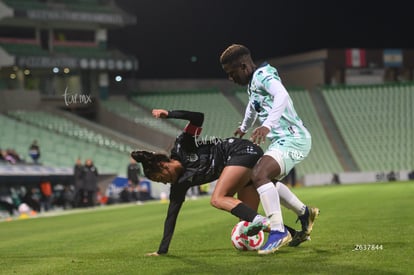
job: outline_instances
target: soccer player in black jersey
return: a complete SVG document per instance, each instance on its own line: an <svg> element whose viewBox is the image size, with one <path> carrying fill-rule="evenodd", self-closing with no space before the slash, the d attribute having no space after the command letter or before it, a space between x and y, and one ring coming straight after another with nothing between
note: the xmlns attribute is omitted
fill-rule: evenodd
<svg viewBox="0 0 414 275"><path fill-rule="evenodd" d="M259 202L259 197L254 187L249 184L253 167L263 154L262 148L248 140L236 138L232 138L205 140L196 140L201 132L204 117L204 113L185 111L171 111L156 109L151 112L155 118L168 118L183 119L189 121L184 130L176 139L170 156L144 151L135 151L130 154L136 161L142 163L145 176L152 180L171 184L169 208L164 226L164 233L161 243L157 252L146 254L156 256L167 253L174 232L177 216L184 201L187 190L193 186L200 185L217 180L215 188L211 196L211 205L215 207L229 212L241 219L250 222L258 215L257 210ZM233 197L237 192L238 198Z"/></svg>

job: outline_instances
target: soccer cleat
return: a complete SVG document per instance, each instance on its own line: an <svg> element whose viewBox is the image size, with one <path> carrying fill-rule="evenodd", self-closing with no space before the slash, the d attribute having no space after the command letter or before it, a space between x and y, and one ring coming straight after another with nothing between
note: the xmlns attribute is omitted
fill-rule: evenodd
<svg viewBox="0 0 414 275"><path fill-rule="evenodd" d="M300 220L302 228L302 232L307 235L310 235L311 232L313 227L314 222L319 213L320 212L318 208L312 207L310 208L306 206L305 212L303 215L299 216L297 220Z"/></svg>
<svg viewBox="0 0 414 275"><path fill-rule="evenodd" d="M264 217L262 217L259 221L254 223L252 222L245 228L243 234L247 235L248 236L252 236L256 235L262 230L266 229L270 227L270 222L268 218Z"/></svg>
<svg viewBox="0 0 414 275"><path fill-rule="evenodd" d="M303 231L297 231L296 232L294 235L293 233L293 237L289 244L290 247L296 247L300 245L302 243L306 241L310 241L311 240L310 235L303 233Z"/></svg>
<svg viewBox="0 0 414 275"><path fill-rule="evenodd" d="M298 217L298 220L300 220L302 227L302 231L296 231L296 233L291 235L293 235L293 239L292 240L289 244L289 246L294 247L298 246L302 243L306 241L311 240L310 235L311 232L313 227L314 222L319 213L320 212L318 208L310 208L306 207L305 213L301 216Z"/></svg>
<svg viewBox="0 0 414 275"><path fill-rule="evenodd" d="M258 254L263 255L265 255L273 253L279 249L281 247L289 243L292 239L292 237L289 231L285 229L283 232L271 230L269 234L268 239L266 243L263 247L258 250Z"/></svg>

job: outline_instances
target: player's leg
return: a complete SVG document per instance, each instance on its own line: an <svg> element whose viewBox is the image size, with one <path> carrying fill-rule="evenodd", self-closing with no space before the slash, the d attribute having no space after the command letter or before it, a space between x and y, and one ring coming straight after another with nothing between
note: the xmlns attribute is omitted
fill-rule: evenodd
<svg viewBox="0 0 414 275"><path fill-rule="evenodd" d="M266 244L257 252L260 254L267 254L272 253L290 242L292 238L290 233L284 226L279 197L279 195L275 186L271 180L273 178L277 178L284 173L282 154L280 151L272 151L270 152L266 152L253 169L252 179L260 196L263 208L270 221L270 232ZM250 234L255 233L255 224L260 224L260 222L253 221L253 226L248 230Z"/></svg>
<svg viewBox="0 0 414 275"><path fill-rule="evenodd" d="M280 199L281 204L294 212L298 215L298 220L301 221L301 230L292 235L293 239L289 244L289 246L296 246L300 245L304 241L310 240L310 235L315 220L319 213L319 209L314 207L309 207L304 204L288 187L281 182L277 182L275 185L278 191Z"/></svg>
<svg viewBox="0 0 414 275"><path fill-rule="evenodd" d="M237 198L243 202L256 211L258 211L258 207L260 202L260 198L253 184L247 184L247 185L243 187L239 190L237 192Z"/></svg>
<svg viewBox="0 0 414 275"><path fill-rule="evenodd" d="M254 188L252 184L247 185L237 192L237 196L239 200L240 200L256 211L258 211L258 207L260 202L260 198L258 194L256 189ZM290 227L285 224L285 228L290 232L293 237L295 235L299 232L294 229ZM264 232L269 232L271 228L267 228L262 230L266 231Z"/></svg>
<svg viewBox="0 0 414 275"><path fill-rule="evenodd" d="M313 207L309 207L304 204L287 186L280 182L277 182L275 186L278 191L280 199L282 205L296 213L298 216L298 220L300 220L302 224L302 229L306 234L310 234L312 230L313 223L316 217L319 213L319 209Z"/></svg>
<svg viewBox="0 0 414 275"><path fill-rule="evenodd" d="M306 206L290 189L281 182L277 182L276 187L278 191L282 205L294 211L298 215L298 219L301 223L301 231L295 235L289 246L296 246L305 241L310 239L310 234L312 230L314 222L319 213L319 209L315 207ZM291 139L286 142L282 148L284 150L286 158L284 158L285 170L287 173L303 160L304 160L309 153L311 146L311 139L305 139Z"/></svg>
<svg viewBox="0 0 414 275"><path fill-rule="evenodd" d="M251 169L246 167L240 166L226 166L223 170L217 182L214 190L211 196L210 202L212 206L229 212L241 219L247 221L252 221L258 214L256 210L251 208L249 205L236 198L233 197L236 192L244 187L249 182L251 175Z"/></svg>

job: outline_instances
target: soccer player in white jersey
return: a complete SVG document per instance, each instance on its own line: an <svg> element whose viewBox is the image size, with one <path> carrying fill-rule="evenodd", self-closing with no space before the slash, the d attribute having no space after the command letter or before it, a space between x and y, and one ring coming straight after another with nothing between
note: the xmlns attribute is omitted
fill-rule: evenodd
<svg viewBox="0 0 414 275"><path fill-rule="evenodd" d="M254 123L257 117L262 125L252 131L251 140L257 144L264 142L266 137L270 138L271 143L264 155L258 162L253 169L252 179L259 194L263 208L267 217L257 215L245 233L252 236L264 228L270 227L270 232L266 244L259 249L258 254L268 254L273 253L284 245L296 246L309 238L315 218L319 213L319 209L306 206L281 181L274 184L272 180L281 180L297 164L307 156L311 148L311 135L296 112L291 99L280 78L276 69L267 63L258 66L253 62L249 49L243 45L233 44L226 49L220 56L222 67L232 81L243 86L247 85L247 90L249 97L249 102L246 108L244 118L241 124L234 133L237 136L243 137L248 130ZM293 237L284 227L280 203L297 214L302 226L301 232Z"/></svg>

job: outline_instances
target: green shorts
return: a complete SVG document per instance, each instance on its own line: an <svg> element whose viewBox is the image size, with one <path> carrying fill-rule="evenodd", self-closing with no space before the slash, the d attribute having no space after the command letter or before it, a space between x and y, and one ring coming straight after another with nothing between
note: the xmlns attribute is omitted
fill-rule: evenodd
<svg viewBox="0 0 414 275"><path fill-rule="evenodd" d="M275 159L278 163L281 169L281 175L277 179L281 179L288 174L290 170L308 156L311 148L311 138L280 138L282 139L275 140L270 144L267 150L264 154L270 156Z"/></svg>

